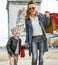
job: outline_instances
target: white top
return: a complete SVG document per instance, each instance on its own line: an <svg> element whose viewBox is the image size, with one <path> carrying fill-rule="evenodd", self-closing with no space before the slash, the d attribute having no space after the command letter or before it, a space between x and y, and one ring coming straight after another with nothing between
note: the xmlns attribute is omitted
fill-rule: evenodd
<svg viewBox="0 0 58 65"><path fill-rule="evenodd" d="M42 31L41 27L39 23L38 17L34 18L33 19L30 15L30 18L32 23L33 29L33 36L42 35L43 34Z"/></svg>
<svg viewBox="0 0 58 65"><path fill-rule="evenodd" d="M16 49L15 54L19 54L19 39L17 45Z"/></svg>

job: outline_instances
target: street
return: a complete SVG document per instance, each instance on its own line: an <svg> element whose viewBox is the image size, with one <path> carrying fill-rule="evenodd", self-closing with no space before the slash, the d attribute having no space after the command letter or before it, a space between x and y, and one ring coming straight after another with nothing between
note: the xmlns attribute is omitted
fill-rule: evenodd
<svg viewBox="0 0 58 65"><path fill-rule="evenodd" d="M44 65L58 65L58 60L44 60ZM19 60L18 63L18 65L31 65L31 60ZM7 61L0 61L0 65L11 65L9 63L11 62Z"/></svg>
<svg viewBox="0 0 58 65"><path fill-rule="evenodd" d="M51 49L46 53L44 55L44 64L42 65L58 65L58 49ZM10 62L8 58L7 51L6 50L2 50L2 52L0 49L0 65L10 65ZM19 58L18 65L31 65L31 60L32 56L30 57L29 58L28 51L26 49L25 53L26 53L24 58L20 58L20 55Z"/></svg>

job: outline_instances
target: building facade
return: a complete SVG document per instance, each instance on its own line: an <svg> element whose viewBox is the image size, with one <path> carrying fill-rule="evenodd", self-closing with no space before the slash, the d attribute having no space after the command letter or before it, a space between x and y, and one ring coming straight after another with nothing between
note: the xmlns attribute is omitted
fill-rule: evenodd
<svg viewBox="0 0 58 65"><path fill-rule="evenodd" d="M8 17L8 36L10 37L12 35L11 32L11 28L15 27L15 26L19 27L20 33L21 36L25 36L26 35L25 30L25 16L26 12L27 4L30 0L9 0L7 1L7 5ZM40 8L42 0L33 0L37 3L39 11L41 10L41 6Z"/></svg>

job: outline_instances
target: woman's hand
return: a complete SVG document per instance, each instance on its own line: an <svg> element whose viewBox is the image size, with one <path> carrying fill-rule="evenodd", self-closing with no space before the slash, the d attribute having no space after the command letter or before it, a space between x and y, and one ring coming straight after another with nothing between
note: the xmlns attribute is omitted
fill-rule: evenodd
<svg viewBox="0 0 58 65"><path fill-rule="evenodd" d="M44 14L47 18L48 16L49 18L50 14L49 12L45 12Z"/></svg>
<svg viewBox="0 0 58 65"><path fill-rule="evenodd" d="M26 48L29 47L28 43L25 43L24 47Z"/></svg>

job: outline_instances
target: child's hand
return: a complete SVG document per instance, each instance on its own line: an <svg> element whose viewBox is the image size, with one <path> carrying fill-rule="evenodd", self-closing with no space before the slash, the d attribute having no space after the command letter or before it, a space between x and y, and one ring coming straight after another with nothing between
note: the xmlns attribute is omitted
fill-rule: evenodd
<svg viewBox="0 0 58 65"><path fill-rule="evenodd" d="M28 43L25 43L24 47L26 48L29 47Z"/></svg>
<svg viewBox="0 0 58 65"><path fill-rule="evenodd" d="M12 56L13 57L14 57L13 53Z"/></svg>

